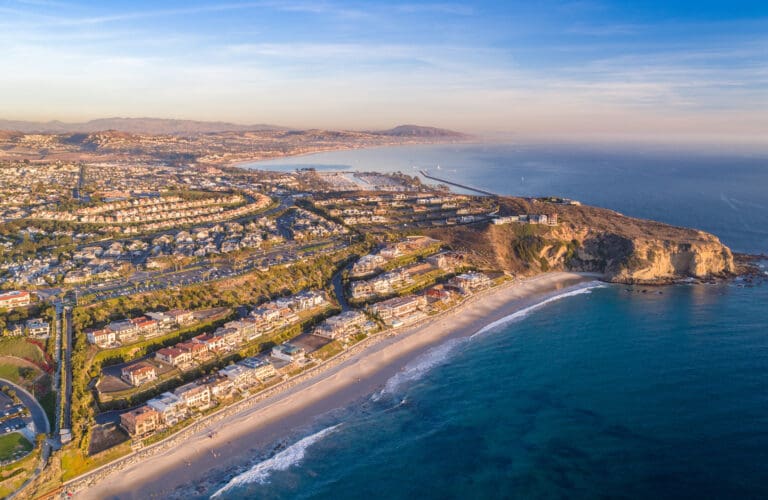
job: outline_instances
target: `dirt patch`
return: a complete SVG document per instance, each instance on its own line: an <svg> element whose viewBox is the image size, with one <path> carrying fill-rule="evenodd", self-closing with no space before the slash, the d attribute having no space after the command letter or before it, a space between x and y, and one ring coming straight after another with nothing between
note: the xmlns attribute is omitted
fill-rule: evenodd
<svg viewBox="0 0 768 500"><path fill-rule="evenodd" d="M89 455L94 455L117 445L128 440L129 436L114 423L109 423L96 426L92 429L88 452Z"/></svg>
<svg viewBox="0 0 768 500"><path fill-rule="evenodd" d="M291 340L291 344L295 345L304 349L307 354L315 351L327 344L332 340L305 333Z"/></svg>

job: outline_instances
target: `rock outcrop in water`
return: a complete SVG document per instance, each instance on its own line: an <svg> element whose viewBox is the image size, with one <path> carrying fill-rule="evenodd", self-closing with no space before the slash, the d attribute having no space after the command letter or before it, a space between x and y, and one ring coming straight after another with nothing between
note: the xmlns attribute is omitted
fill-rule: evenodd
<svg viewBox="0 0 768 500"><path fill-rule="evenodd" d="M602 273L608 281L639 284L661 284L687 279L709 279L730 276L735 272L734 259L730 250L713 235L699 230L676 227L653 221L631 218L610 210L586 206L561 205L515 198L503 198L501 202L503 214L558 214L559 224L555 226L521 224L468 226L447 231L436 231L436 236L449 241L454 247L469 249L479 263L513 272L530 274L550 270L570 270Z"/></svg>

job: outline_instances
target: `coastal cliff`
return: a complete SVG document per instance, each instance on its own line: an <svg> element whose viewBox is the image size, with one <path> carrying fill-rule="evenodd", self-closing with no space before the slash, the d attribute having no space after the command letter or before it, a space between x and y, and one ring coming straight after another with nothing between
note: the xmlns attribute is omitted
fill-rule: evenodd
<svg viewBox="0 0 768 500"><path fill-rule="evenodd" d="M502 225L489 224L472 227L468 226L440 232L438 236L449 241L453 247L469 250L478 265L501 268L519 274L533 274L544 271L561 270L602 273L607 281L637 284L663 284L691 278L702 280L729 276L735 272L734 258L730 250L713 235L699 230L676 227L654 221L631 218L610 210L586 206L563 205L515 198L501 198L501 214L557 214L559 220L556 226L513 223Z"/></svg>

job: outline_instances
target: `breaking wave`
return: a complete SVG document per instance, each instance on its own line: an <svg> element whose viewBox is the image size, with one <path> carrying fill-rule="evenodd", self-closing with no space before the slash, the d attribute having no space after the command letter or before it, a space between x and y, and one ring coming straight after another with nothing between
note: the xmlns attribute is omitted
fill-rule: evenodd
<svg viewBox="0 0 768 500"><path fill-rule="evenodd" d="M342 424L337 424L304 438L273 456L255 465L249 470L238 475L231 479L228 483L213 494L210 498L217 498L233 488L244 485L256 483L261 484L265 484L271 474L275 471L284 471L295 465L299 464L304 457L308 448L319 441L338 428Z"/></svg>
<svg viewBox="0 0 768 500"><path fill-rule="evenodd" d="M457 346L472 340L476 337L516 320L522 319L535 310L555 301L574 296L591 293L592 289L606 287L603 283L595 281L587 283L578 289L568 291L548 298L491 323L482 328L469 337L452 339L429 350L409 364L400 372L389 379L381 390L370 396L373 402L380 400L383 395L395 393L397 389L405 383L419 379L436 366L448 359Z"/></svg>
<svg viewBox="0 0 768 500"><path fill-rule="evenodd" d="M388 380L383 388L370 398L374 401L378 401L384 394L393 393L402 385L407 382L419 379L431 369L447 359L451 353L458 345L467 341L469 339L463 338L452 339L429 350L409 364L401 371Z"/></svg>
<svg viewBox="0 0 768 500"><path fill-rule="evenodd" d="M585 294L589 294L593 289L607 287L603 283L595 281L587 283L583 287L550 297L540 302L515 312L489 324L479 330L470 337L471 339L514 321L521 319L527 316L532 312L550 303L569 297Z"/></svg>

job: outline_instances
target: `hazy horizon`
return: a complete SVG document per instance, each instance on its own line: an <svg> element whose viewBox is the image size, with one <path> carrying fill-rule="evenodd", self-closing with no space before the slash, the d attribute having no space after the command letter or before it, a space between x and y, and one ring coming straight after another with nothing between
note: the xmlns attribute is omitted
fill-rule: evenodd
<svg viewBox="0 0 768 500"><path fill-rule="evenodd" d="M117 116L272 124L286 127L366 130L383 129L405 123L441 127L479 135L643 138L761 142L768 131L768 6L747 3L691 2L649 2L629 7L617 1L585 1L499 4L495 2L449 3L306 2L293 0L221 3L199 2L115 2L107 4L61 0L6 0L0 4L4 75L0 83L2 120L79 122Z"/></svg>

